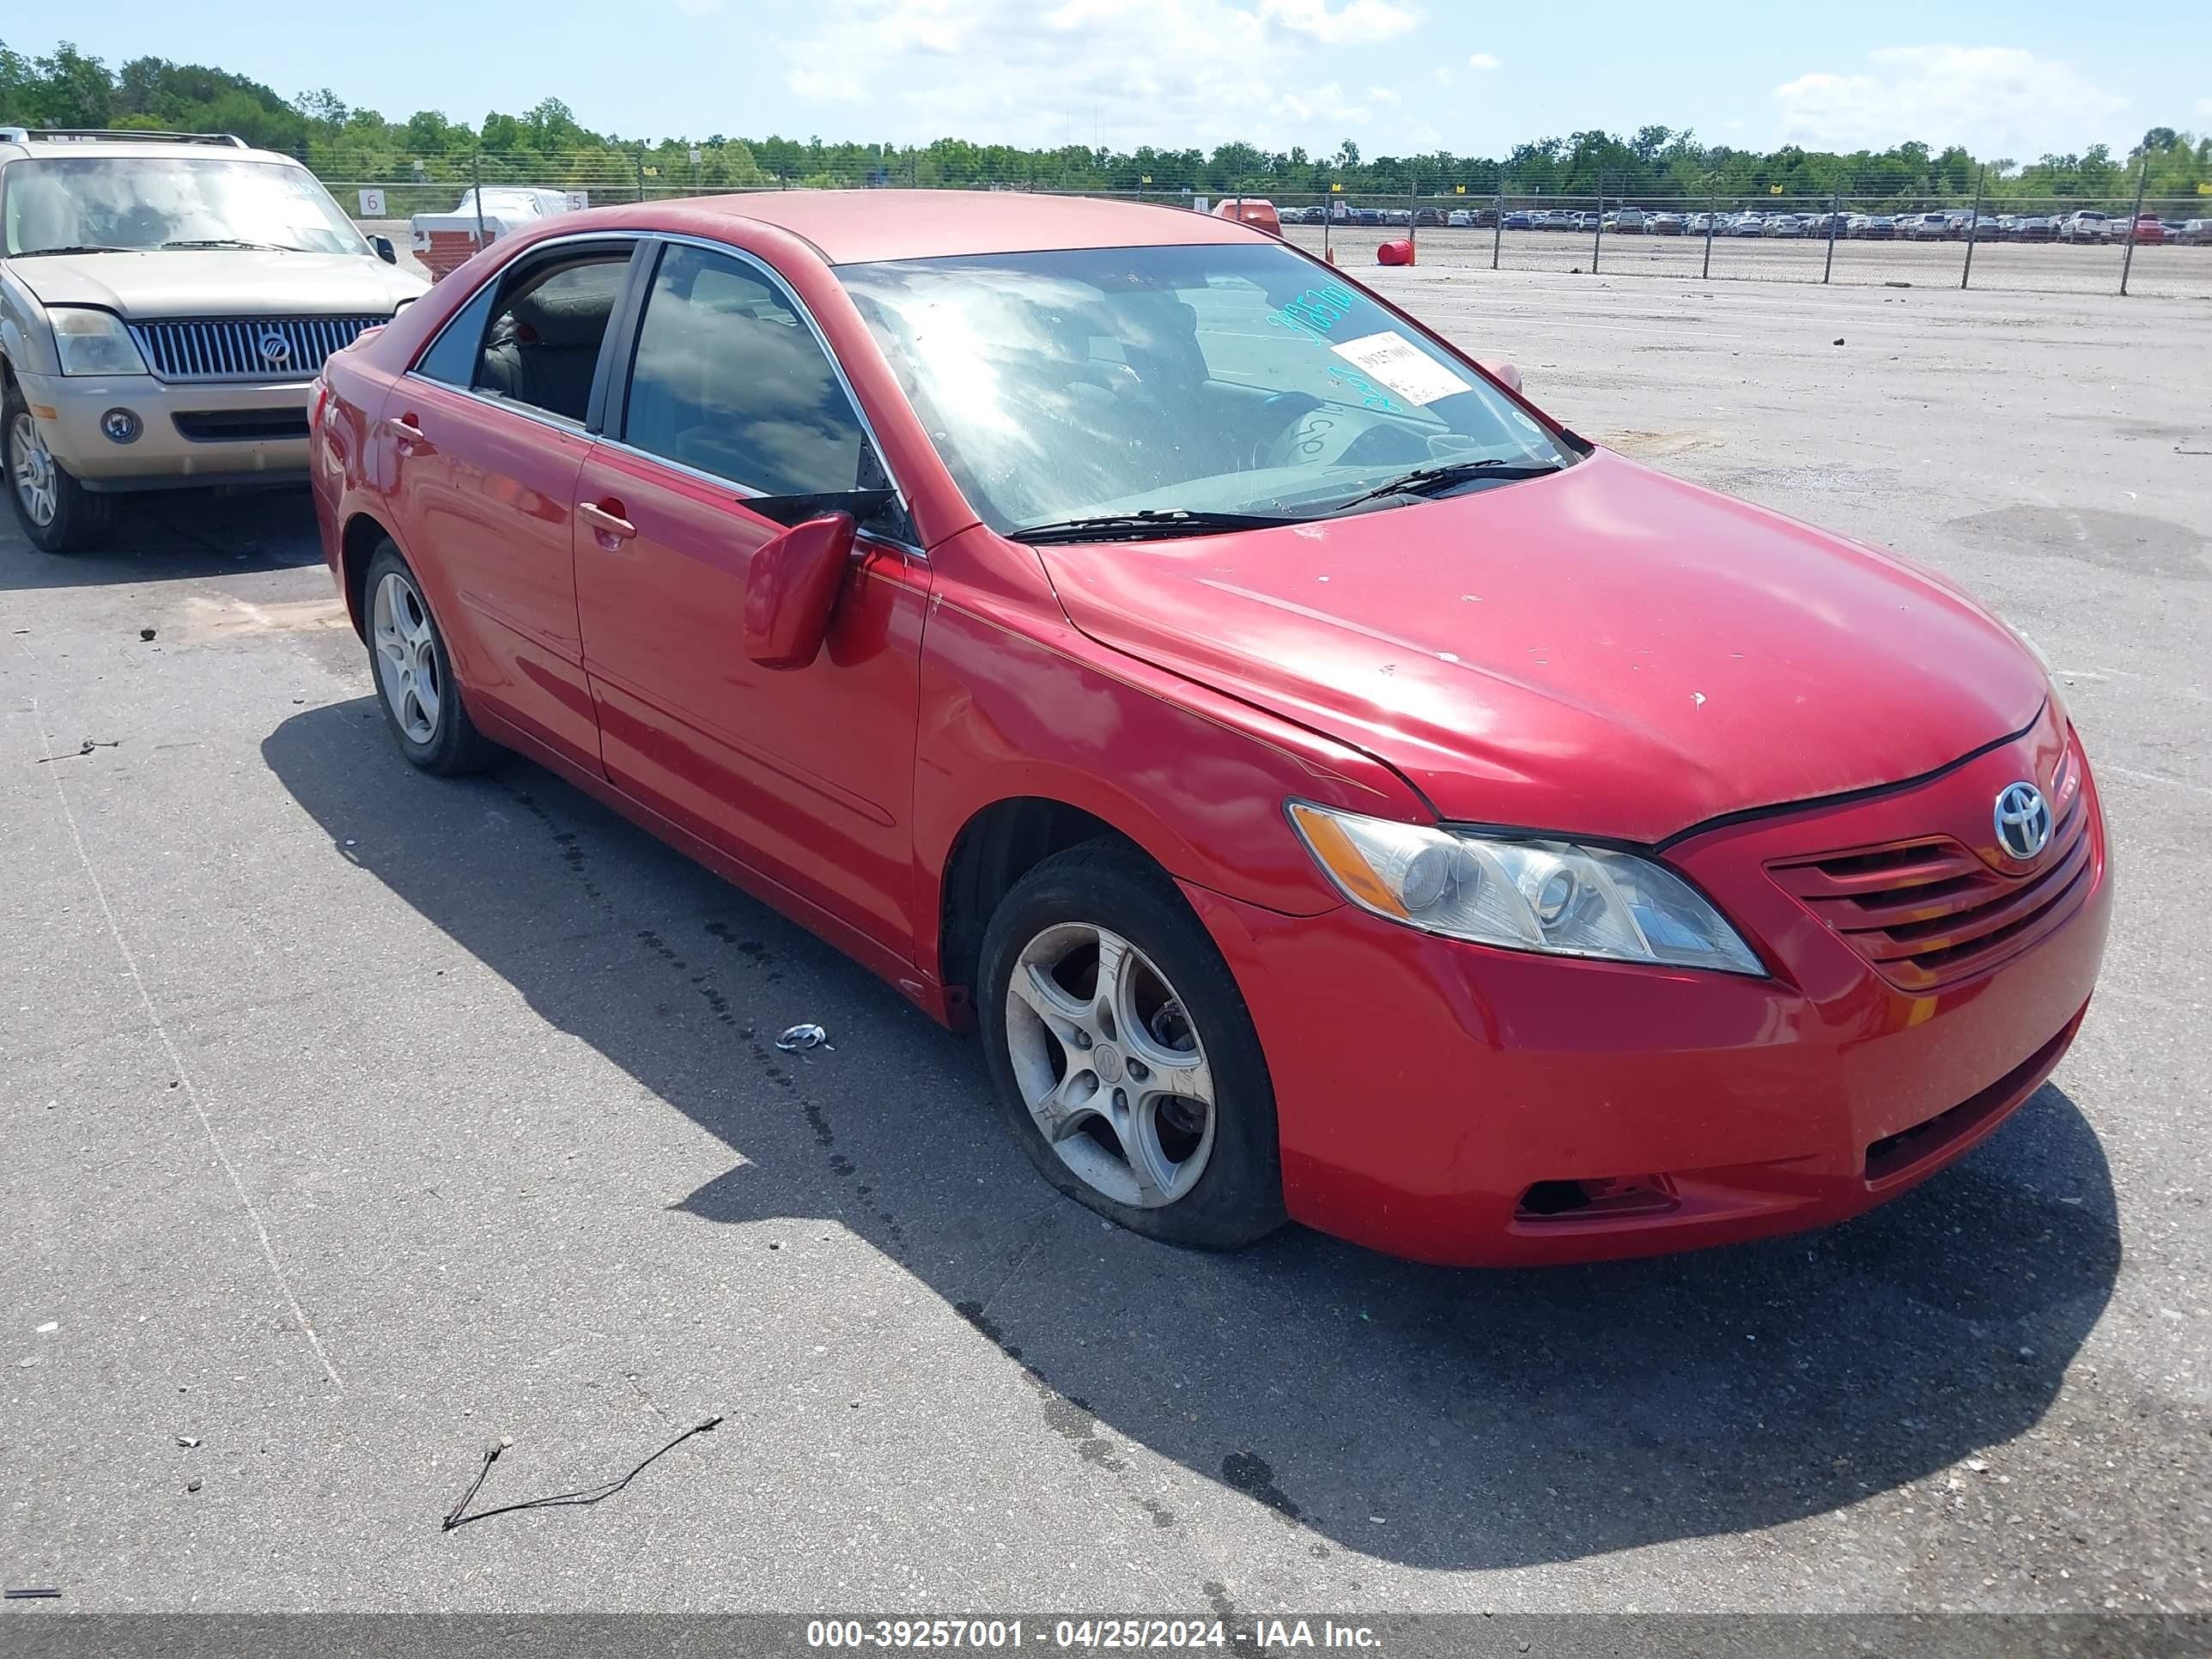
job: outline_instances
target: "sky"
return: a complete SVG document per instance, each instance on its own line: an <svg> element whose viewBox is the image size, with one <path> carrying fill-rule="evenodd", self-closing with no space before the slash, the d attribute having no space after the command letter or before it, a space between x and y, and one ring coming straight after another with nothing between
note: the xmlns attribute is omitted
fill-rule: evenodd
<svg viewBox="0 0 2212 1659"><path fill-rule="evenodd" d="M1516 142L1596 127L1624 134L1653 123L1740 148L1881 148L1910 138L2021 161L2106 143L2122 154L2153 125L2212 131L2212 10L2200 0L2143 0L2116 14L2079 3L1866 0L1849 7L1734 3L1666 8L1644 0L1586 0L1536 9L1449 0L625 0L615 6L566 0L386 0L340 26L303 30L296 4L236 0L199 9L165 0L76 0L58 27L59 9L27 9L0 39L34 56L64 38L113 65L140 54L210 64L260 79L286 96L320 86L395 119L427 107L469 122L557 96L586 127L629 137L741 136L922 143L944 136L1026 146L1209 147L1231 140L1327 155L1348 138L1365 155L1502 155Z"/></svg>

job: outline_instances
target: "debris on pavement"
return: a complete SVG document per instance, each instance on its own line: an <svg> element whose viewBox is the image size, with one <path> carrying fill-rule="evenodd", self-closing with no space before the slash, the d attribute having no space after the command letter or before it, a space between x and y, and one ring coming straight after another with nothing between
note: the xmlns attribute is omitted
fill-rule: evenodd
<svg viewBox="0 0 2212 1659"><path fill-rule="evenodd" d="M91 754L97 748L112 748L119 746L120 740L97 740L88 738L83 739L77 750L59 755L48 755L39 757L38 764L64 758L71 758Z"/></svg>
<svg viewBox="0 0 2212 1659"><path fill-rule="evenodd" d="M8 1588L4 1592L4 1600L58 1599L62 1591L57 1587Z"/></svg>
<svg viewBox="0 0 2212 1659"><path fill-rule="evenodd" d="M142 641L151 641L156 637L156 630L150 627L144 627L138 631Z"/></svg>
<svg viewBox="0 0 2212 1659"><path fill-rule="evenodd" d="M204 1484L202 1479L195 1478L186 1483L185 1490L187 1493L194 1493L201 1491Z"/></svg>
<svg viewBox="0 0 2212 1659"><path fill-rule="evenodd" d="M714 1430L724 1419L718 1413L682 1432L620 1477L594 1486L519 1501L470 1514L466 1512L501 1453L513 1445L512 1437L503 1437L499 1445L488 1449L474 1481L441 1522L441 1531L449 1531L463 1524L520 1510L555 1506L589 1506L620 1492L635 1478L665 1454L692 1437Z"/></svg>
<svg viewBox="0 0 2212 1659"><path fill-rule="evenodd" d="M178 1436L175 1443L179 1449L191 1449L198 1448L201 1443L198 1438L188 1436Z"/></svg>
<svg viewBox="0 0 2212 1659"><path fill-rule="evenodd" d="M829 1043L827 1030L818 1024L805 1023L787 1028L775 1041L775 1048L785 1052L805 1051L818 1048L834 1050L834 1046Z"/></svg>

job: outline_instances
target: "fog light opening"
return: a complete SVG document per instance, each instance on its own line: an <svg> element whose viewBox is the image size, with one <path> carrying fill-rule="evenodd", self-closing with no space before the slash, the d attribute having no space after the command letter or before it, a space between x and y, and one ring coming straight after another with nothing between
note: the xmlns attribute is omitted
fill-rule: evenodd
<svg viewBox="0 0 2212 1659"><path fill-rule="evenodd" d="M100 418L101 430L109 440L119 445L127 445L134 441L141 435L143 426L139 416L128 408L116 407L106 411Z"/></svg>
<svg viewBox="0 0 2212 1659"><path fill-rule="evenodd" d="M1516 1220L1527 1222L1610 1220L1662 1213L1676 1207L1677 1199L1672 1182L1662 1174L1638 1176L1535 1182L1523 1193L1516 1206Z"/></svg>

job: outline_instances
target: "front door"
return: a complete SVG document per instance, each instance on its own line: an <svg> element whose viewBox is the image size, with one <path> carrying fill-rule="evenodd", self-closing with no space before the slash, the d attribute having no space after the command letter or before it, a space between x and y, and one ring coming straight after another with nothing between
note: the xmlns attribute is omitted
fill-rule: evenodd
<svg viewBox="0 0 2212 1659"><path fill-rule="evenodd" d="M915 927L909 817L927 566L909 546L896 504L866 522L822 651L809 667L763 670L744 654L742 620L751 556L790 520L789 497L844 495L884 483L872 445L823 344L789 292L764 266L736 253L668 243L646 289L628 383L610 392L605 434L585 459L577 483L576 574L585 666L598 707L604 760L610 780L725 852L910 960Z"/></svg>

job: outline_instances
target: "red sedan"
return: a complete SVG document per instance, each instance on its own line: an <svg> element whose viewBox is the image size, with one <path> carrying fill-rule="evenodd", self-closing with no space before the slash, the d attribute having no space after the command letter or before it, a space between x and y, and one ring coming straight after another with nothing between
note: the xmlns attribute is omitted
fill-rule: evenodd
<svg viewBox="0 0 2212 1659"><path fill-rule="evenodd" d="M550 768L848 950L939 1020L977 1026L1008 1125L1048 1182L1121 1224L1176 1243L1232 1247L1291 1218L1382 1249L1445 1263L1540 1262L1668 1251L1836 1221L1913 1186L1991 1132L2058 1064L2091 999L2110 910L2105 829L2081 744L2032 648L1960 591L1896 557L1654 472L1577 436L1471 358L1336 270L1236 222L1141 206L999 194L787 193L600 209L501 240L328 366L313 408L316 501L330 565L368 648L392 735L416 766L458 774L514 750Z"/></svg>

